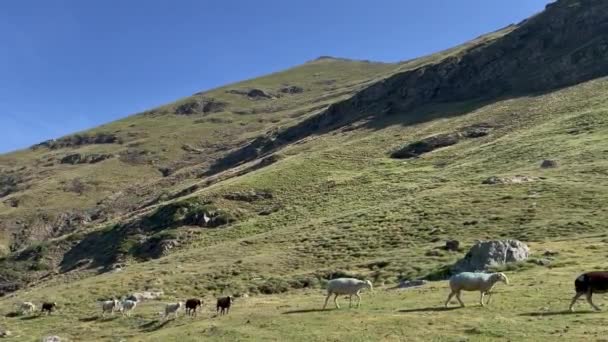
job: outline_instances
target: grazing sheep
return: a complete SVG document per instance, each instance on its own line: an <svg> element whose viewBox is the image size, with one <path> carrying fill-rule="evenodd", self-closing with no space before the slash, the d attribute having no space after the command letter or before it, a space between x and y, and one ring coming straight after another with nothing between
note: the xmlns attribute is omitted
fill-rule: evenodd
<svg viewBox="0 0 608 342"><path fill-rule="evenodd" d="M45 313L48 315L52 314L53 311L56 310L57 306L57 303L55 302L44 302L42 305L40 314Z"/></svg>
<svg viewBox="0 0 608 342"><path fill-rule="evenodd" d="M184 303L180 301L181 302L174 303L170 303L166 304L165 308L165 312L164 317L167 318L170 314L174 314L176 319L177 317L178 319L178 313L180 309L184 307Z"/></svg>
<svg viewBox="0 0 608 342"><path fill-rule="evenodd" d="M446 309L454 294L462 307L465 306L460 297L461 291L480 291L480 302L481 306L485 306L484 301L484 296L489 293L487 305L490 301L491 291L497 282L501 281L506 284L509 284L508 279L504 273L485 273L463 272L451 277L449 282L451 291L445 303Z"/></svg>
<svg viewBox="0 0 608 342"><path fill-rule="evenodd" d="M102 316L105 316L105 313L109 311L112 316L114 312L119 311L121 310L120 303L118 300L114 299L113 300L109 300L101 302L102 310Z"/></svg>
<svg viewBox="0 0 608 342"><path fill-rule="evenodd" d="M228 314L231 306L234 302L234 298L232 296L228 296L226 297L221 297L217 299L216 309L219 315L221 315Z"/></svg>
<svg viewBox="0 0 608 342"><path fill-rule="evenodd" d="M34 312L36 309L36 305L31 302L22 302L19 307L19 311L21 314L25 314Z"/></svg>
<svg viewBox="0 0 608 342"><path fill-rule="evenodd" d="M185 304L185 310L187 315L196 316L197 314L197 309L198 307L202 307L203 303L204 302L200 299L188 299Z"/></svg>
<svg viewBox="0 0 608 342"><path fill-rule="evenodd" d="M591 272L585 273L579 276L575 281L575 289L576 293L571 302L569 309L572 313L575 302L585 293L588 303L597 311L601 309L592 302L592 293L604 293L608 292L608 272L597 271L595 272Z"/></svg>
<svg viewBox="0 0 608 342"><path fill-rule="evenodd" d="M324 309L326 308L328 301L332 294L334 294L334 301L336 308L340 308L336 298L340 295L349 295L349 307L352 307L352 296L355 295L358 299L357 303L357 307L359 307L361 302L360 291L365 288L366 288L373 292L373 288L372 284L370 280L365 281L353 278L339 278L331 280L327 283L327 296L323 308Z"/></svg>
<svg viewBox="0 0 608 342"><path fill-rule="evenodd" d="M130 299L126 299L121 302L121 306L120 310L121 310L124 317L125 313L127 316L130 316L131 312L135 309L137 305L137 301L129 300Z"/></svg>

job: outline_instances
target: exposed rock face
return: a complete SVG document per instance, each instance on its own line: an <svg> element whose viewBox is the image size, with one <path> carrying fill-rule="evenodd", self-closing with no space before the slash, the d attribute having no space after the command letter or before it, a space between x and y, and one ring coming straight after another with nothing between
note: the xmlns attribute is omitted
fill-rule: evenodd
<svg viewBox="0 0 608 342"><path fill-rule="evenodd" d="M227 105L226 103L216 100L212 98L199 97L195 97L185 102L180 105L175 109L175 113L179 115L186 115L203 114L214 113L224 111Z"/></svg>
<svg viewBox="0 0 608 342"><path fill-rule="evenodd" d="M540 167L544 169L549 168L557 168L558 166L558 165L557 161L553 160L543 160Z"/></svg>
<svg viewBox="0 0 608 342"><path fill-rule="evenodd" d="M482 181L482 184L490 185L505 184L518 184L530 182L537 180L534 178L529 176L519 175L514 175L516 176L508 177L502 177L492 176Z"/></svg>
<svg viewBox="0 0 608 342"><path fill-rule="evenodd" d="M239 159L237 163L253 160L263 154L272 152L285 145L315 134L322 134L336 129L365 117L382 112L388 102L392 102L394 112L407 113L417 107L430 103L455 102L477 99L494 98L508 94L514 96L555 89L608 75L608 63L605 57L608 52L608 36L605 29L608 24L608 2L601 0L561 0L547 7L545 11L519 24L504 36L474 47L461 55L449 57L437 63L399 73L371 85L349 99L332 105L326 110L278 133L272 137L266 136L254 140L241 148L254 153L241 153L236 151L225 160L219 160L215 172L231 167L229 160L238 155L249 159Z"/></svg>
<svg viewBox="0 0 608 342"><path fill-rule="evenodd" d="M304 90L303 88L298 86L293 85L291 86L287 86L280 89L278 90L282 93L287 94L298 94L303 92Z"/></svg>
<svg viewBox="0 0 608 342"><path fill-rule="evenodd" d="M38 144L31 147L32 149L47 148L52 149L56 149L68 147L74 147L83 145L96 144L104 144L121 143L120 139L116 135L108 133L98 133L91 135L85 135L78 134L54 140L48 140Z"/></svg>
<svg viewBox="0 0 608 342"><path fill-rule="evenodd" d="M424 139L407 145L395 151L391 155L391 157L400 159L405 158L413 158L432 151L439 148L444 147L450 146L456 144L460 140L460 136L454 132L450 134L441 134L430 137Z"/></svg>
<svg viewBox="0 0 608 342"><path fill-rule="evenodd" d="M100 162L113 157L113 155L109 154L99 154L95 153L91 154L82 154L74 153L76 154L71 154L64 157L60 160L60 163L65 164L73 164L71 165L80 164L91 164Z"/></svg>
<svg viewBox="0 0 608 342"><path fill-rule="evenodd" d="M232 89L225 91L228 93L247 96L248 98L253 100L270 99L274 97L270 94L266 92L263 90L255 88L250 88L252 89Z"/></svg>
<svg viewBox="0 0 608 342"><path fill-rule="evenodd" d="M496 240L492 241L484 241L476 243L465 256L465 257L454 264L451 271L455 273L462 272L467 272L484 271L493 266L497 266L514 262L525 261L529 255L529 249L527 245L517 240Z"/></svg>
<svg viewBox="0 0 608 342"><path fill-rule="evenodd" d="M249 191L244 191L231 193L224 195L224 198L235 201L253 202L258 200L269 199L273 198L273 194L267 191L251 190Z"/></svg>

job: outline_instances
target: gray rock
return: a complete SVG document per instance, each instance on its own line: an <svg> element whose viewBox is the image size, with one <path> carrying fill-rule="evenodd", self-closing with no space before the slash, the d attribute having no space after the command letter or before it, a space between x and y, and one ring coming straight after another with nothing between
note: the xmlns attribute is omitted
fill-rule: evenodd
<svg viewBox="0 0 608 342"><path fill-rule="evenodd" d="M12 332L8 330L3 330L5 329L0 328L0 338L10 337L12 334Z"/></svg>
<svg viewBox="0 0 608 342"><path fill-rule="evenodd" d="M453 273L464 272L486 271L489 267L502 265L514 262L525 261L529 256L529 249L527 245L517 240L495 240L491 241L481 241L476 243L465 256L464 258L456 262L452 267Z"/></svg>
<svg viewBox="0 0 608 342"><path fill-rule="evenodd" d="M42 338L42 342L60 342L63 340L58 336L47 336Z"/></svg>

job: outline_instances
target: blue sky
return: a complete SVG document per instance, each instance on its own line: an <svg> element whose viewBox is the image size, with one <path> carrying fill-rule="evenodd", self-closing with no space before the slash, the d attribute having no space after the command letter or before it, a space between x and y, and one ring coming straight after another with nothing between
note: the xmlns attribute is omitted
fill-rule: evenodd
<svg viewBox="0 0 608 342"><path fill-rule="evenodd" d="M0 146L0 152L10 151L101 124L166 103L202 90L284 69L323 55L382 61L404 60L448 48L488 32L522 20L543 9L550 0L514 0L504 1L470 0L453 1L441 0L319 0L297 1L271 0L90 0L7 0L0 2Z"/></svg>

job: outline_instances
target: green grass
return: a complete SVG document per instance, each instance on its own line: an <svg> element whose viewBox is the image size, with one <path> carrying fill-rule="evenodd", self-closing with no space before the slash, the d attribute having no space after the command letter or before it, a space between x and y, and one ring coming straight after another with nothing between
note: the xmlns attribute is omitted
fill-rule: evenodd
<svg viewBox="0 0 608 342"><path fill-rule="evenodd" d="M212 310L213 299L209 292L199 292L192 288L190 293L170 291L163 300L145 302L137 308L132 317L101 318L94 300L111 294L119 294L128 289L139 289L131 284L149 276L153 272L105 274L66 284L42 286L33 291L19 293L17 297L3 300L3 314L9 313L12 303L25 298L37 301L52 297L61 304L60 312L51 317L9 317L3 319L3 325L14 333L14 341L36 341L43 335L54 334L80 341L194 341L198 340L223 341L229 340L354 341L385 340L432 341L545 340L596 340L605 335L606 313L592 313L583 299L578 303L574 314L565 313L573 293L573 279L583 270L602 268L604 256L589 248L596 245L605 248L607 238L603 236L575 237L566 241L545 241L531 244L532 252L540 255L546 250L558 251L555 267L543 267L507 272L511 282L510 286L498 285L489 306L485 308L478 306L478 293L464 293L463 298L468 307L460 310L455 302L451 303L452 310L442 310L443 304L448 292L446 282L432 282L422 287L405 290L389 289L393 285L377 286L374 294L364 293L361 309L349 309L347 300L340 298L342 308L320 311L325 296L321 289L298 290L284 294L237 299L232 311L228 316L216 317ZM206 304L202 313L195 319L184 317L166 322L159 320L158 312L162 310L165 302L193 295L193 291L205 297ZM605 309L607 297L599 295L594 300ZM163 286L153 280L149 286Z"/></svg>

